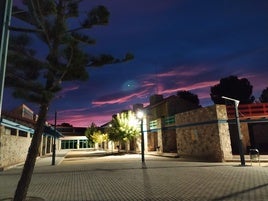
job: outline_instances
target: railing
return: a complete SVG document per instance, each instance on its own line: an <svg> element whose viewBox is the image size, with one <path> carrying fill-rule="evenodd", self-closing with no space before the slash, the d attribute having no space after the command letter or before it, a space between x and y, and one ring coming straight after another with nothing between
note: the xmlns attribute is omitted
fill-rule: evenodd
<svg viewBox="0 0 268 201"><path fill-rule="evenodd" d="M250 104L241 104L238 106L239 116L241 118L259 117L268 117L268 103L254 103ZM234 118L235 116L235 107L233 106L227 106L227 112L228 118Z"/></svg>

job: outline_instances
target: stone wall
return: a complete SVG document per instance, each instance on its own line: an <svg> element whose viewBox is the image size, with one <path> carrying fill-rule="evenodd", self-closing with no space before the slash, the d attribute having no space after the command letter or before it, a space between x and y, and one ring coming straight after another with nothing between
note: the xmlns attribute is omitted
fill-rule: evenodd
<svg viewBox="0 0 268 201"><path fill-rule="evenodd" d="M177 147L178 155L182 157L192 157L200 159L205 159L211 161L217 161L221 162L232 157L232 151L229 131L229 127L227 122L227 118L226 107L223 105L214 105L209 107L192 110L187 112L181 113L175 115L176 127L176 135Z"/></svg>
<svg viewBox="0 0 268 201"><path fill-rule="evenodd" d="M6 126L0 126L0 171L9 167L17 164L22 163L25 161L28 151L32 139L29 132L26 137L19 136L18 134L19 130L16 130L16 134L11 134L11 130L10 129L5 127ZM50 136L43 136L42 139L41 145L39 148L39 156L45 155L47 154L51 154L52 150L52 137ZM58 139L56 139L56 150L59 150L61 146L61 141ZM50 144L47 142L51 142Z"/></svg>
<svg viewBox="0 0 268 201"><path fill-rule="evenodd" d="M5 126L0 126L0 170L5 168L6 167L14 165L25 161L28 151L28 150L31 140L30 136L29 133L27 137L16 136L14 135L10 135L9 130L4 127Z"/></svg>

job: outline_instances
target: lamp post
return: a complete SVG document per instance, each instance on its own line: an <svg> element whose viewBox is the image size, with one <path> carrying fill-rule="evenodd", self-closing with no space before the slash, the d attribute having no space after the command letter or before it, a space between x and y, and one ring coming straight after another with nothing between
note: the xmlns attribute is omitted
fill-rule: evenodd
<svg viewBox="0 0 268 201"><path fill-rule="evenodd" d="M239 116L238 108L239 104L240 101L238 100L223 96L221 97L224 99L229 100L234 102L235 104L235 116L237 125L238 133L238 144L239 152L240 156L241 166L245 166L245 160L243 148L242 141L243 137L241 133L240 125Z"/></svg>
<svg viewBox="0 0 268 201"><path fill-rule="evenodd" d="M57 112L55 112L55 117L54 121L55 119L54 126L54 135L53 139L52 152L52 165L55 165L56 149L56 134L57 130L56 132L57 117Z"/></svg>
<svg viewBox="0 0 268 201"><path fill-rule="evenodd" d="M0 8L1 12L0 17L0 116L1 118L2 108L3 95L5 78L6 67L7 57L9 38L9 26L11 21L12 9L12 0L7 0L5 1L1 1L0 4Z"/></svg>
<svg viewBox="0 0 268 201"><path fill-rule="evenodd" d="M142 161L142 167L145 168L145 164L144 149L144 138L143 123L143 119L144 115L143 111L139 110L137 113L137 116L140 120L141 138L141 153L142 159L141 157Z"/></svg>

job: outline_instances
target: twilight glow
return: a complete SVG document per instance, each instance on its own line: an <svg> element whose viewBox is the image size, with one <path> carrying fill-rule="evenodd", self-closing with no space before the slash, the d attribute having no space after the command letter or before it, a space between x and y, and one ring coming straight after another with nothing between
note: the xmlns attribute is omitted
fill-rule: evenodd
<svg viewBox="0 0 268 201"><path fill-rule="evenodd" d="M253 86L253 94L257 100L264 88L268 87L268 11L268 5L267 0L248 1L214 0L170 0L166 1L160 0L138 0L132 1L120 0L114 1L100 0L95 2L89 1L83 1L83 8L89 8L93 3L106 5L111 14L109 26L93 28L89 35L96 40L96 45L86 50L94 53L108 53L120 58L127 52L134 53L135 59L126 63L107 66L95 69L88 69L89 74L89 80L85 82L69 82L63 84L63 90L57 96L51 105L48 117L49 122L54 123L54 112L58 111L58 123L69 123L75 126L89 126L92 122L101 125L111 120L112 115L126 109L131 109L133 104L142 103L146 106L149 101L149 97L154 94L161 94L165 97L176 94L179 90L187 90L198 95L202 106L212 105L210 98L210 87L218 84L220 79L234 74L240 78L247 78ZM4 94L3 110L13 109L23 102L36 112L38 112L37 106L13 98L9 89L5 89ZM15 5L21 2L14 0Z"/></svg>

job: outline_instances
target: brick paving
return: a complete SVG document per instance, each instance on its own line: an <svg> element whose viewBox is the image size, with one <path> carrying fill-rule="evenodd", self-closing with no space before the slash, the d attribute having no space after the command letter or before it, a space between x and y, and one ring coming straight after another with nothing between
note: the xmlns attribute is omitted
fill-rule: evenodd
<svg viewBox="0 0 268 201"><path fill-rule="evenodd" d="M77 155L70 157L63 158L65 153L61 152L57 158L56 162L57 166L51 166L51 157L38 159L28 193L29 200L59 201L123 201L127 200L134 201L166 200L193 201L264 201L268 200L268 163L255 163L251 166L249 162L243 167L239 166L239 162L218 163L214 163L183 161L179 158L161 157L146 155L146 169L141 168L141 156L136 154L116 155L109 155L105 156L89 153L85 155L81 155L74 152ZM5 200L13 196L22 168L22 166L18 166L7 170L0 172L0 201Z"/></svg>

